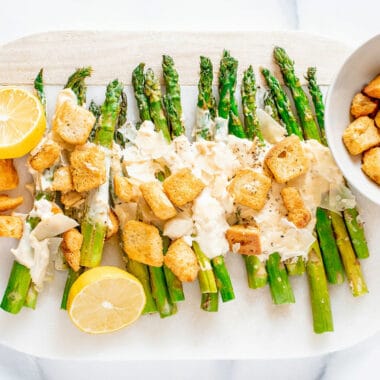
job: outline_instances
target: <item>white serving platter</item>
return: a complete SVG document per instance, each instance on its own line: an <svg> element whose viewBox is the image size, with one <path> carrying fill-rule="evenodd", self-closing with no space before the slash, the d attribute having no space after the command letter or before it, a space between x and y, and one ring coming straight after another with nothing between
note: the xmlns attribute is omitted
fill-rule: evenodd
<svg viewBox="0 0 380 380"><path fill-rule="evenodd" d="M226 259L235 289L236 300L220 305L219 313L206 313L199 308L200 299L198 283L185 284L186 301L180 304L178 314L163 320L156 315L143 317L131 327L109 335L95 336L85 334L76 329L65 312L59 309L66 273L58 273L52 283L48 284L39 298L36 311L25 308L16 316L0 311L0 343L20 351L46 358L107 360L146 359L226 359L281 358L311 356L345 348L379 331L380 300L380 249L377 243L377 228L380 222L380 208L358 195L358 200L370 247L371 257L361 263L371 293L361 298L353 299L347 284L330 288L335 327L335 333L320 335L313 334L308 288L306 276L291 279L296 298L296 305L273 306L268 287L255 291L248 288L244 265L240 256L230 254ZM130 120L137 120L136 107L130 85L131 70L142 60L160 72L161 54L168 53L174 57L180 76L184 111L188 129L193 125L197 91L199 54L208 55L213 59L215 71L223 48L227 48L238 58L241 70L253 63L256 71L260 66L274 67L271 56L273 45L284 46L297 63L297 70L301 78L307 67L313 65L318 66L320 83L327 86L350 50L340 43L322 38L295 32L187 33L74 32L54 32L22 38L0 48L0 84L30 86L39 68L44 66L50 117L54 104L56 95L69 74L77 67L87 65L94 66L94 73L89 82L88 98L102 102L105 83L118 76L126 85L129 103L128 116ZM2 238L0 261L0 295L4 291L13 259L9 249L18 242ZM29 179L25 172L24 158L16 161L21 180L20 188L9 193L25 195L26 201L19 211L27 211L33 201L22 188ZM116 240L107 244L104 262L122 265Z"/></svg>

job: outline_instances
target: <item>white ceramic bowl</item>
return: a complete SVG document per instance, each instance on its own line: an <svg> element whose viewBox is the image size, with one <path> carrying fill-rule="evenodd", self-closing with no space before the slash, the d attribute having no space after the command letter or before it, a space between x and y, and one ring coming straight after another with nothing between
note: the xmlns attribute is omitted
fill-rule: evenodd
<svg viewBox="0 0 380 380"><path fill-rule="evenodd" d="M346 149L342 140L342 135L345 129L350 124L350 107L353 96L362 90L363 86L380 73L380 34L365 43L349 56L338 73L328 91L325 116L326 132L327 139L333 155L337 163L345 177L352 186L370 200L380 205L380 186L375 183L364 174L361 169L361 155L357 156L351 156Z"/></svg>

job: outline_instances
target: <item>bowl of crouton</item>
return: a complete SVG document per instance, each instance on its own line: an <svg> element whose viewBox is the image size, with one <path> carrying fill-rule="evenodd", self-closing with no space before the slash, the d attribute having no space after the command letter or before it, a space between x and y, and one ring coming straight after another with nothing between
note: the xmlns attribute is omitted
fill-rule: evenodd
<svg viewBox="0 0 380 380"><path fill-rule="evenodd" d="M380 34L379 34L361 46L346 60L329 89L327 99L325 121L326 119L326 136L335 160L349 183L357 190L373 202L380 204Z"/></svg>

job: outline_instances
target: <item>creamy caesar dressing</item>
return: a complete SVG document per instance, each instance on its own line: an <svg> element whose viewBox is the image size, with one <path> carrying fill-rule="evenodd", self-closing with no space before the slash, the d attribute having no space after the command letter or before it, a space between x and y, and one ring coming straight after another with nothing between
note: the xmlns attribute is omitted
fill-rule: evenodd
<svg viewBox="0 0 380 380"><path fill-rule="evenodd" d="M261 259L265 260L270 253L278 251L284 259L307 255L309 247L314 242L315 210L322 203L337 211L354 205L354 197L344 185L343 178L333 159L329 150L314 140L302 142L303 149L310 162L310 169L304 174L286 185L297 187L313 218L306 228L300 229L288 221L280 192L284 186L273 181L264 208L258 212L235 203L227 189L230 182L238 170L248 168L265 174L264 161L267 152L286 135L285 129L262 110L258 110L258 117L266 143L262 143L258 140L241 139L228 134L228 121L217 117L214 123L205 110L198 109L196 132L198 139L192 143L184 136L176 137L170 144L165 140L161 132L155 132L153 123L144 121L139 130L134 129L130 134L129 144L123 152L123 163L125 171L136 188L137 195L139 184L146 182L155 181L157 173L167 168L172 174L183 168L189 168L206 186L200 196L194 200L191 210L187 208L180 210L177 216L165 223L156 219L144 201L137 202L141 220L154 224L163 229L164 234L173 239L183 237L191 244L192 239L196 240L209 258L226 253L229 249L225 234L230 224L245 223L258 226L260 232L262 247ZM215 141L206 141L198 132L211 125L215 134Z"/></svg>
<svg viewBox="0 0 380 380"><path fill-rule="evenodd" d="M193 215L192 216L196 233L195 237L193 239L198 242L201 248L208 257L213 258L217 256L226 254L229 250L229 245L227 240L225 234L229 226L226 220L225 211L224 209L217 199L212 196L209 189L205 188L199 196L194 200L192 210Z"/></svg>

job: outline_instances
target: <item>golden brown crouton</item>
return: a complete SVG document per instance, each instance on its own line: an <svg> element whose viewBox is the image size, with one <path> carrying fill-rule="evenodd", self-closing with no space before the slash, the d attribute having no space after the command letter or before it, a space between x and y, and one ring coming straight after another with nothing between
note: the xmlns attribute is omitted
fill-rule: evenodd
<svg viewBox="0 0 380 380"><path fill-rule="evenodd" d="M69 265L75 272L79 270L80 266L80 253L81 247L83 240L83 236L78 230L73 228L63 233L63 240L61 244L61 248L63 253L66 260Z"/></svg>
<svg viewBox="0 0 380 380"><path fill-rule="evenodd" d="M379 128L380 128L380 111L378 111L376 115L374 120L375 122L376 127Z"/></svg>
<svg viewBox="0 0 380 380"><path fill-rule="evenodd" d="M181 282L189 282L194 281L197 277L198 272L199 268L198 262L195 254L189 245L181 238L176 240L170 245L168 250L164 258L164 262L167 267L176 275Z"/></svg>
<svg viewBox="0 0 380 380"><path fill-rule="evenodd" d="M351 108L351 113L354 118L357 118L361 116L366 116L372 114L377 110L378 104L377 102L364 95L361 93L357 93L354 97L352 101Z"/></svg>
<svg viewBox="0 0 380 380"><path fill-rule="evenodd" d="M20 239L22 237L23 229L23 221L21 217L13 216L9 216L1 215L0 218L0 237L8 237Z"/></svg>
<svg viewBox="0 0 380 380"><path fill-rule="evenodd" d="M23 203L23 197L21 196L13 198L5 194L1 194L0 197L0 212L7 211L13 209L17 207Z"/></svg>
<svg viewBox="0 0 380 380"><path fill-rule="evenodd" d="M234 178L232 180L228 188L230 193L236 202L242 205L247 206L255 210L260 210L263 208L266 201L267 195L271 187L271 179L264 174L248 169L238 171Z"/></svg>
<svg viewBox="0 0 380 380"><path fill-rule="evenodd" d="M375 127L374 120L366 116L364 116L357 119L350 124L346 129L343 134L343 141L345 145L349 152L353 155L357 155L368 149L377 145L380 143L380 131Z"/></svg>
<svg viewBox="0 0 380 380"><path fill-rule="evenodd" d="M281 194L285 206L288 211L287 217L289 221L293 223L297 228L303 228L307 226L311 219L311 215L309 210L305 206L301 195L298 190L294 187L286 187L281 190Z"/></svg>
<svg viewBox="0 0 380 380"><path fill-rule="evenodd" d="M299 137L292 135L282 140L269 150L265 158L265 163L274 176L276 181L279 183L284 183L301 175L307 171L309 163L307 158L304 153Z"/></svg>
<svg viewBox="0 0 380 380"><path fill-rule="evenodd" d="M261 245L260 234L258 228L251 226L238 225L234 225L229 228L226 232L226 237L228 241L230 246L230 250L237 253L247 255L258 255L262 253L262 249ZM236 245L236 247L233 246Z"/></svg>
<svg viewBox="0 0 380 380"><path fill-rule="evenodd" d="M35 154L29 159L29 163L31 167L35 170L40 172L54 165L58 160L60 156L61 150L60 145L53 141L49 141L42 145L41 147L36 154Z"/></svg>
<svg viewBox="0 0 380 380"><path fill-rule="evenodd" d="M163 183L163 187L170 200L177 206L179 207L183 206L187 203L192 201L198 196L205 186L202 181L192 174L191 170L187 168L184 168L165 179Z"/></svg>
<svg viewBox="0 0 380 380"><path fill-rule="evenodd" d="M9 190L16 188L18 185L18 175L16 170L13 164L13 160L11 159L0 159L0 191Z"/></svg>
<svg viewBox="0 0 380 380"><path fill-rule="evenodd" d="M54 214L63 214L63 212L61 208L54 202L52 202L51 208L51 212Z"/></svg>
<svg viewBox="0 0 380 380"><path fill-rule="evenodd" d="M77 192L78 191L69 191L71 192L63 193L61 196L61 202L66 208L77 207L84 202L85 198L85 194Z"/></svg>
<svg viewBox="0 0 380 380"><path fill-rule="evenodd" d="M105 182L106 178L105 158L105 154L97 145L91 144L92 145L79 146L72 152L70 157L71 167L71 171L74 188L76 191L81 192L88 191L98 187Z"/></svg>
<svg viewBox="0 0 380 380"><path fill-rule="evenodd" d="M95 121L95 117L91 112L71 101L65 101L57 109L53 118L53 128L60 138L69 144L78 145L85 144L94 125Z"/></svg>
<svg viewBox="0 0 380 380"><path fill-rule="evenodd" d="M164 192L159 182L151 182L140 185L140 189L143 196L145 200L155 215L157 217L162 220L166 220L174 217L177 213L177 211Z"/></svg>
<svg viewBox="0 0 380 380"><path fill-rule="evenodd" d="M121 201L125 202L129 202L133 200L134 196L133 186L129 181L127 177L119 176L115 176L114 179L114 190L115 194Z"/></svg>
<svg viewBox="0 0 380 380"><path fill-rule="evenodd" d="M126 222L122 232L123 248L130 259L149 265L159 267L163 265L163 246L161 237L157 228L151 225L137 221L131 220Z"/></svg>
<svg viewBox="0 0 380 380"><path fill-rule="evenodd" d="M363 92L367 95L374 98L380 99L380 75L377 76L377 77L372 80L369 84L364 87Z"/></svg>
<svg viewBox="0 0 380 380"><path fill-rule="evenodd" d="M374 181L378 184L380 185L380 148L376 147L371 149L364 153L363 158L362 170Z"/></svg>
<svg viewBox="0 0 380 380"><path fill-rule="evenodd" d="M72 190L73 190L73 185L71 173L69 166L59 167L56 171L55 169L52 186L52 191L60 191L64 193L68 192Z"/></svg>
<svg viewBox="0 0 380 380"><path fill-rule="evenodd" d="M109 212L109 224L107 224L107 228L106 239L108 239L110 238L118 232L119 228L119 221L117 216L111 209Z"/></svg>

